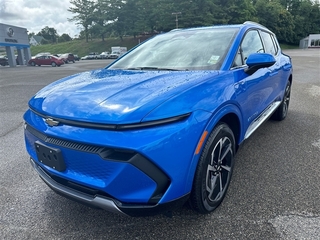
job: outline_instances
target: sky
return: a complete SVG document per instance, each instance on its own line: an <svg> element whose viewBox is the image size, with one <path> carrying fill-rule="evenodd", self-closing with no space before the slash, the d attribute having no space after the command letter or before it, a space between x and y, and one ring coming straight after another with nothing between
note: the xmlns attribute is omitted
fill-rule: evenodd
<svg viewBox="0 0 320 240"><path fill-rule="evenodd" d="M80 33L81 27L77 25L73 22L67 21L74 16L71 12L66 10L71 6L69 0L0 0L0 23L16 26L20 27L27 28L29 33L33 32L36 34L46 27L46 26L55 28L60 36L64 33L69 34L73 38Z"/></svg>

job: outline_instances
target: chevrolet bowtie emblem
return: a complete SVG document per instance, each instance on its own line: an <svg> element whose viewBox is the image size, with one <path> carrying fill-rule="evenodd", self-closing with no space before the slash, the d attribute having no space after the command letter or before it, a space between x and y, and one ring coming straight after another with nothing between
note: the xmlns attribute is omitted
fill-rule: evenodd
<svg viewBox="0 0 320 240"><path fill-rule="evenodd" d="M54 127L52 126L57 126L59 123L59 121L57 121L51 118L46 118L45 121L49 126Z"/></svg>

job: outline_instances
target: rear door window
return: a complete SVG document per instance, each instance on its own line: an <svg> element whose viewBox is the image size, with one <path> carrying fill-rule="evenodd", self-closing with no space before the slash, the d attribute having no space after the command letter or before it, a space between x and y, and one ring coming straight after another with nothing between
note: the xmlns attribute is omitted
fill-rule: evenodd
<svg viewBox="0 0 320 240"><path fill-rule="evenodd" d="M272 39L270 34L266 32L262 31L261 32L261 36L263 40L265 47L265 52L273 55L276 55L277 52L275 48L274 43Z"/></svg>

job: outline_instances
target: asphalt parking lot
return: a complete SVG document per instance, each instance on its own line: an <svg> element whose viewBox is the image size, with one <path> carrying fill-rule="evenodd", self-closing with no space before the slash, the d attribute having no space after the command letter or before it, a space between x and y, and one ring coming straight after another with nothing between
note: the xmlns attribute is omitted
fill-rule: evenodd
<svg viewBox="0 0 320 240"><path fill-rule="evenodd" d="M320 49L309 49L305 50L285 50L293 59L294 73L291 101L287 118L282 122L267 121L249 138L237 154L235 170L227 196L219 208L210 215L199 215L185 206L173 212L173 216L158 215L153 217L137 218L126 217L87 207L59 196L47 187L31 168L28 155L25 150L24 145L22 116L26 109L28 100L41 88L57 79L79 72L106 66L110 60L88 60L53 68L49 66L33 67L21 66L14 68L0 67L0 223L0 239L319 239L320 232L320 85Z"/></svg>

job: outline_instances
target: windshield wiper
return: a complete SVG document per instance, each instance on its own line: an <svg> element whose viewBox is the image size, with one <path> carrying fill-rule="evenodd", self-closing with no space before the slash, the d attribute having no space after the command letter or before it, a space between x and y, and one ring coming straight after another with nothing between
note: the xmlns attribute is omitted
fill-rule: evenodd
<svg viewBox="0 0 320 240"><path fill-rule="evenodd" d="M150 67L135 67L131 68L126 68L123 70L150 70L165 71L181 71L183 70L176 69L166 68Z"/></svg>

